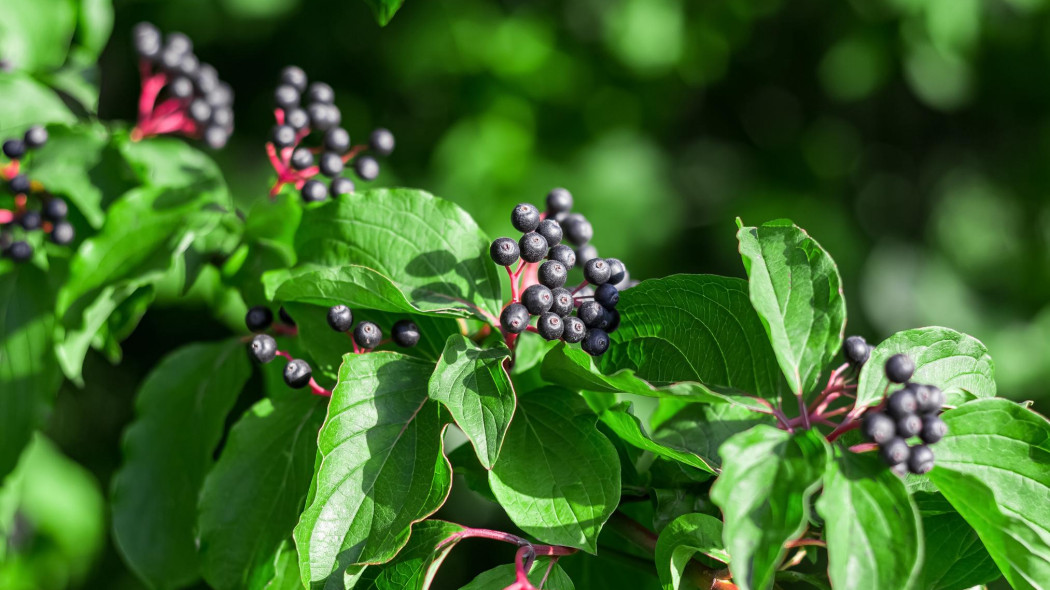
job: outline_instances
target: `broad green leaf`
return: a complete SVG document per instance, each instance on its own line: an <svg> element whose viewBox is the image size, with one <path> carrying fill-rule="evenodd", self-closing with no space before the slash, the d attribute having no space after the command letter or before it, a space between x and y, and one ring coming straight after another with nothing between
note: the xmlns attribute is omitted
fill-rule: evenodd
<svg viewBox="0 0 1050 590"><path fill-rule="evenodd" d="M716 469L711 463L707 456L695 453L684 446L671 442L654 440L645 430L640 420L635 416L630 402L623 402L598 414L599 420L612 430L621 440L635 447L672 460L678 461L699 469L712 473L716 473Z"/></svg>
<svg viewBox="0 0 1050 590"><path fill-rule="evenodd" d="M215 343L188 345L169 355L147 376L136 397L136 419L128 428L122 444L124 463L113 480L112 507L115 542L133 571L151 586L158 588L176 588L197 579L199 560L195 531L198 499L206 474L213 463L213 454L223 434L226 418L251 372L244 344L238 338Z"/></svg>
<svg viewBox="0 0 1050 590"><path fill-rule="evenodd" d="M53 324L53 290L44 271L30 264L15 264L8 261L0 261L0 482L15 466L33 432L43 421L62 380L52 347Z"/></svg>
<svg viewBox="0 0 1050 590"><path fill-rule="evenodd" d="M661 587L651 560L639 558L624 559L623 554L613 555L609 552L604 551L596 556L583 553L579 553L560 559L559 563L579 588L584 589L628 588L632 590L659 590Z"/></svg>
<svg viewBox="0 0 1050 590"><path fill-rule="evenodd" d="M493 503L498 503L490 488L488 481L488 470L481 465L471 445L467 444L462 444L447 455L454 472L470 490L482 498Z"/></svg>
<svg viewBox="0 0 1050 590"><path fill-rule="evenodd" d="M919 587L930 590L962 590L991 582L1001 577L999 570L973 529L942 495L931 493L917 493L914 497L922 518L922 527L925 539L925 557Z"/></svg>
<svg viewBox="0 0 1050 590"><path fill-rule="evenodd" d="M409 300L437 306L463 305L484 320L498 316L502 307L500 274L488 255L490 242L471 217L456 205L422 191L406 189L376 189L342 197L305 211L295 242L301 263L335 267L350 265L365 266L390 279Z"/></svg>
<svg viewBox="0 0 1050 590"><path fill-rule="evenodd" d="M444 542L452 535L463 530L462 526L453 523L437 520L426 520L412 526L412 534L407 545L401 550L393 561L380 566L370 566L366 569L359 582L354 586L354 590L429 590L434 577L447 555L455 546L456 542Z"/></svg>
<svg viewBox="0 0 1050 590"><path fill-rule="evenodd" d="M339 579L350 565L382 563L392 559L408 540L412 524L425 519L442 505L450 489L452 472L442 450L443 425L438 405L427 398L427 385L434 364L388 351L346 356L329 405L328 416L319 436L318 447L321 463L315 472L313 490L294 534L300 557L300 572L306 585L321 584L334 577Z"/></svg>
<svg viewBox="0 0 1050 590"><path fill-rule="evenodd" d="M76 118L54 92L23 73L0 73L0 96L5 97L0 103L0 128L8 136L20 133L32 125L65 124L69 125L76 122ZM7 5L20 5L29 10L37 11L32 2L20 2L20 0L7 0ZM5 55L4 51L0 50L0 55Z"/></svg>
<svg viewBox="0 0 1050 590"><path fill-rule="evenodd" d="M927 327L898 332L875 347L861 371L858 384L857 407L874 405L880 402L889 383L884 371L885 362L891 356L901 353L908 355L915 363L916 369L913 380L920 383L935 385L947 391L949 404L954 405L960 401L958 393L965 392L980 399L995 396L994 365L986 347L975 338L947 328L937 327Z"/></svg>
<svg viewBox="0 0 1050 590"><path fill-rule="evenodd" d="M772 586L775 573L785 555L784 544L801 536L805 530L810 511L810 498L820 486L828 458L828 446L820 433L810 429L793 435L768 425L760 425L732 437L722 445L720 452L723 462L723 471L711 488L711 500L722 509L725 524L723 537L726 549L732 557L730 568L735 583L742 589L766 590Z"/></svg>
<svg viewBox="0 0 1050 590"><path fill-rule="evenodd" d="M550 558L544 557L539 557L534 562L528 573L528 580L536 587L540 587L546 575L546 582L541 586L545 590L574 590L575 587L572 580L557 563L551 564ZM502 590L516 581L516 570L514 564L505 564L481 573L466 585L459 590Z"/></svg>
<svg viewBox="0 0 1050 590"><path fill-rule="evenodd" d="M386 26L390 21L402 5L405 0L364 0L371 10L380 26Z"/></svg>
<svg viewBox="0 0 1050 590"><path fill-rule="evenodd" d="M975 530L989 553L1013 588L1043 588L1050 577L1050 425L1045 418L1011 401L993 398L973 401L942 414L949 430L948 435L933 447L936 458L935 469L928 475L944 496Z"/></svg>
<svg viewBox="0 0 1050 590"><path fill-rule="evenodd" d="M838 352L843 340L846 320L846 304L837 267L828 253L802 229L784 219L754 227L741 227L737 235L744 265L749 277L750 299L766 330L781 368L792 390L799 396L812 391L818 384L823 369Z"/></svg>
<svg viewBox="0 0 1050 590"><path fill-rule="evenodd" d="M155 137L133 142L125 135L114 134L114 139L132 170L146 186L177 188L194 187L199 191L220 192L225 193L226 189L221 170L211 157L180 139L171 137ZM230 207L227 202L217 201L217 204Z"/></svg>
<svg viewBox="0 0 1050 590"><path fill-rule="evenodd" d="M724 563L729 563L729 556L725 551L722 544L723 521L710 515L693 513L681 516L672 522L660 533L655 550L655 559L659 576L665 590L678 590L682 582L685 569L696 553L701 553Z"/></svg>
<svg viewBox="0 0 1050 590"><path fill-rule="evenodd" d="M13 69L31 72L42 71L58 67L64 63L77 23L77 3L73 0L35 0L31 2L16 0L0 0L0 13L3 17L0 21L0 53ZM14 100L5 94L0 93L6 100Z"/></svg>
<svg viewBox="0 0 1050 590"><path fill-rule="evenodd" d="M815 507L825 522L825 539L828 545L829 575L835 589L891 588L903 590L917 587L923 560L922 526L918 511L900 478L891 471L873 453L855 454L836 447L834 459L830 461L824 480L824 490Z"/></svg>
<svg viewBox="0 0 1050 590"><path fill-rule="evenodd" d="M671 489L651 488L650 491L653 508L653 527L656 532L660 533L674 520L684 515L700 512L708 513L712 511L713 506L707 496L707 490L704 486L694 484L687 487L678 487Z"/></svg>
<svg viewBox="0 0 1050 590"><path fill-rule="evenodd" d="M469 338L456 334L449 337L429 383L429 397L444 405L460 428L471 442L482 465L490 470L496 462L515 411L516 401L514 387L505 369L505 363L510 357L510 350L501 343L491 348L480 348Z"/></svg>
<svg viewBox="0 0 1050 590"><path fill-rule="evenodd" d="M232 428L219 460L205 478L199 506L199 535L203 577L214 588L243 588L268 565L272 566L273 555L298 521L312 476L317 445L317 434L326 414L327 400L305 391L293 391L274 400L264 399L256 403Z"/></svg>
<svg viewBox="0 0 1050 590"><path fill-rule="evenodd" d="M711 404L690 404L663 422L654 432L654 439L657 443L686 451L702 459L706 466L705 470L716 473L720 470L722 464L718 454L720 446L731 437L758 424L774 425L774 420L771 416L757 413L746 407L722 403Z"/></svg>
<svg viewBox="0 0 1050 590"><path fill-rule="evenodd" d="M77 44L76 50L78 59L82 61L95 61L106 45L113 28L114 12L112 0L78 0L78 26L75 40Z"/></svg>
<svg viewBox="0 0 1050 590"><path fill-rule="evenodd" d="M261 568L258 576L253 576L252 583L247 587L251 590L302 590L303 586L300 578L298 564L298 557L293 540L289 538L282 542L280 547L271 558L270 562L265 568Z"/></svg>
<svg viewBox="0 0 1050 590"><path fill-rule="evenodd" d="M494 494L515 524L544 543L577 547L593 553L597 551L597 538L602 526L616 508L620 497L620 467L615 448L595 427L596 420L579 397L563 389L552 387L530 392L519 399L517 413L505 440L500 459L489 473L489 484Z"/></svg>

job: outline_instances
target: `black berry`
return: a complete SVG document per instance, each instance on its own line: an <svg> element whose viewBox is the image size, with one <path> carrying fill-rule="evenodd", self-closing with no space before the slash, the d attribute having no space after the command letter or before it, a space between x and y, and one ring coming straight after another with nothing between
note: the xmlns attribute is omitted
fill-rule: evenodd
<svg viewBox="0 0 1050 590"><path fill-rule="evenodd" d="M620 313L615 309L605 308L605 317L603 323L603 328L606 332L611 334L617 330L620 324L621 318Z"/></svg>
<svg viewBox="0 0 1050 590"><path fill-rule="evenodd" d="M293 150L290 160L290 163L292 167L298 170L302 170L308 168L314 164L314 159L313 155L307 147L298 147Z"/></svg>
<svg viewBox="0 0 1050 590"><path fill-rule="evenodd" d="M579 318L570 316L563 318L564 328L562 336L563 340L569 343L577 343L582 341L587 334L587 328Z"/></svg>
<svg viewBox="0 0 1050 590"><path fill-rule="evenodd" d="M285 123L297 131L304 129L310 124L310 118L306 111L300 108L296 108L285 112Z"/></svg>
<svg viewBox="0 0 1050 590"><path fill-rule="evenodd" d="M926 444L932 444L941 440L947 433L948 428L946 424L940 417L932 415L927 415L922 418L922 428L920 433L920 437Z"/></svg>
<svg viewBox="0 0 1050 590"><path fill-rule="evenodd" d="M555 246L561 241L563 234L560 224L556 221L552 219L545 219L540 222L535 231L544 237L549 246Z"/></svg>
<svg viewBox="0 0 1050 590"><path fill-rule="evenodd" d="M166 40L165 50L173 53L183 55L192 52L193 47L192 42L189 37L182 33L178 32L172 32L167 35Z"/></svg>
<svg viewBox="0 0 1050 590"><path fill-rule="evenodd" d="M886 411L894 418L899 420L905 416L916 413L917 405L916 397L912 388L906 387L892 394L888 399L886 405Z"/></svg>
<svg viewBox="0 0 1050 590"><path fill-rule="evenodd" d="M54 223L51 233L51 238L53 242L59 245L67 245L71 243L75 237L75 231L72 225L68 221L62 220Z"/></svg>
<svg viewBox="0 0 1050 590"><path fill-rule="evenodd" d="M215 88L206 95L206 99L213 108L225 107L231 105L233 101L233 92L229 85L225 82L216 82Z"/></svg>
<svg viewBox="0 0 1050 590"><path fill-rule="evenodd" d="M901 354L891 356L886 362L885 367L886 376L889 380L895 383L905 383L912 377L915 370L915 364L908 356Z"/></svg>
<svg viewBox="0 0 1050 590"><path fill-rule="evenodd" d="M558 187L551 190L546 197L546 201L547 211L552 214L563 213L570 211L573 205L573 198L571 194L567 189Z"/></svg>
<svg viewBox="0 0 1050 590"><path fill-rule="evenodd" d="M629 277L625 266L619 259L613 258L606 258L605 260L610 269L610 276L607 282L617 287Z"/></svg>
<svg viewBox="0 0 1050 590"><path fill-rule="evenodd" d="M331 152L323 152L320 158L319 165L319 169L322 174L330 178L338 176L342 173L344 167L344 163L341 157L337 153Z"/></svg>
<svg viewBox="0 0 1050 590"><path fill-rule="evenodd" d="M307 93L308 101L311 103L331 104L334 100L334 91L328 84L321 82L310 83Z"/></svg>
<svg viewBox="0 0 1050 590"><path fill-rule="evenodd" d="M922 418L916 414L909 414L898 419L896 424L897 432L897 436L907 439L916 436L921 432L923 425Z"/></svg>
<svg viewBox="0 0 1050 590"><path fill-rule="evenodd" d="M561 316L556 313L550 312L546 312L541 315L537 322L537 330L540 336L547 340L557 340L561 338L563 333L565 324Z"/></svg>
<svg viewBox="0 0 1050 590"><path fill-rule="evenodd" d="M306 361L300 359L296 359L289 362L285 367L283 374L284 380L289 387L296 389L300 389L308 385L312 377L312 369Z"/></svg>
<svg viewBox="0 0 1050 590"><path fill-rule="evenodd" d="M31 245L24 241L15 241L7 248L7 255L13 260L17 262L24 262L29 260L33 254L33 249Z"/></svg>
<svg viewBox="0 0 1050 590"><path fill-rule="evenodd" d="M259 332L267 330L272 324L274 318L271 310L262 306L256 306L249 309L244 320L249 331L254 332Z"/></svg>
<svg viewBox="0 0 1050 590"><path fill-rule="evenodd" d="M62 198L52 197L44 204L43 211L45 217L51 221L59 221L65 219L68 214L68 205Z"/></svg>
<svg viewBox="0 0 1050 590"><path fill-rule="evenodd" d="M354 192L355 188L353 181L348 178L343 177L339 177L331 180L330 193L333 198L345 194L351 194Z"/></svg>
<svg viewBox="0 0 1050 590"><path fill-rule="evenodd" d="M355 159L353 165L355 173L360 179L367 181L374 180L379 176L380 168L378 161L369 156L360 156Z"/></svg>
<svg viewBox="0 0 1050 590"><path fill-rule="evenodd" d="M328 189L323 182L315 179L312 179L305 182L301 190L301 196L304 202L315 202L324 201L328 195Z"/></svg>
<svg viewBox="0 0 1050 590"><path fill-rule="evenodd" d="M48 137L48 131L42 126L31 126L25 133L24 138L24 143L28 149L33 149L41 147L46 144Z"/></svg>
<svg viewBox="0 0 1050 590"><path fill-rule="evenodd" d="M405 347L413 347L417 345L420 340L421 336L419 328L415 323L409 320L400 320L392 326L392 339L398 346Z"/></svg>
<svg viewBox="0 0 1050 590"><path fill-rule="evenodd" d="M295 145L297 133L293 126L287 125L279 125L274 127L271 137L271 141L279 148L286 148Z"/></svg>
<svg viewBox="0 0 1050 590"><path fill-rule="evenodd" d="M212 107L203 99L199 98L192 101L189 106L189 113L191 118L198 123L203 124L209 121L212 116ZM279 147L286 147L288 146L282 145ZM294 131L292 137L294 141Z"/></svg>
<svg viewBox="0 0 1050 590"><path fill-rule="evenodd" d="M35 230L40 228L42 224L42 217L39 212L30 210L23 213L19 218L19 223L25 230Z"/></svg>
<svg viewBox="0 0 1050 590"><path fill-rule="evenodd" d="M561 223L565 239L576 246L582 246L590 241L593 237L593 228L590 223L583 215L577 213L573 213L566 216Z"/></svg>
<svg viewBox="0 0 1050 590"><path fill-rule="evenodd" d="M370 149L378 155L383 156L388 156L394 151L395 145L395 139L393 134L388 130L384 128L378 128L373 131L370 136L369 143Z"/></svg>
<svg viewBox="0 0 1050 590"><path fill-rule="evenodd" d="M341 121L341 114L338 108L330 104L313 103L307 107L307 112L310 122L310 126L319 131L325 131L339 125Z"/></svg>
<svg viewBox="0 0 1050 590"><path fill-rule="evenodd" d="M585 281L593 285L602 285L608 281L611 273L611 269L604 259L600 258L593 258L585 263L583 268Z"/></svg>
<svg viewBox="0 0 1050 590"><path fill-rule="evenodd" d="M577 312L577 317L589 328L595 328L599 327L604 319L604 309L597 301L589 300L581 304Z"/></svg>
<svg viewBox="0 0 1050 590"><path fill-rule="evenodd" d="M581 344L582 349L589 354L593 356L600 356L608 349L610 341L607 333L600 329L590 329L587 333Z"/></svg>
<svg viewBox="0 0 1050 590"><path fill-rule="evenodd" d="M527 288L522 295L522 303L531 315L539 315L549 311L553 304L553 296L551 290L547 287L540 284L536 284Z"/></svg>
<svg viewBox="0 0 1050 590"><path fill-rule="evenodd" d="M133 42L136 52L142 57L151 60L157 57L161 50L162 45L160 31L153 25L146 22L139 22L133 29Z"/></svg>
<svg viewBox="0 0 1050 590"><path fill-rule="evenodd" d="M197 69L195 80L200 93L204 95L207 103L207 95L214 91L218 87L219 83L218 73L212 65L205 63L201 63Z"/></svg>
<svg viewBox="0 0 1050 590"><path fill-rule="evenodd" d="M280 82L294 87L300 93L306 90L307 82L307 77L304 71L295 65L286 67L281 71Z"/></svg>
<svg viewBox="0 0 1050 590"><path fill-rule="evenodd" d="M277 346L275 339L271 336L267 334L259 334L254 336L250 344L250 352L253 359L257 362L264 364L271 362L276 356Z"/></svg>
<svg viewBox="0 0 1050 590"><path fill-rule="evenodd" d="M354 329L353 338L357 345L366 349L373 349L378 346L382 339L382 331L375 323L364 321L358 323Z"/></svg>
<svg viewBox="0 0 1050 590"><path fill-rule="evenodd" d="M859 336L850 336L844 341L843 348L843 352L846 359L851 365L860 366L864 364L870 356L871 348L863 337Z"/></svg>
<svg viewBox="0 0 1050 590"><path fill-rule="evenodd" d="M300 103L300 93L298 89L291 85L287 84L282 84L277 87L274 94L275 105L281 109L286 110L298 107Z"/></svg>
<svg viewBox="0 0 1050 590"><path fill-rule="evenodd" d="M564 286L567 280L568 270L562 263L555 260L548 260L540 265L538 272L538 279L541 284L552 289Z"/></svg>
<svg viewBox="0 0 1050 590"><path fill-rule="evenodd" d="M619 290L610 282L600 285L595 291L595 300L605 308L615 308L619 301Z"/></svg>
<svg viewBox="0 0 1050 590"><path fill-rule="evenodd" d="M592 245L588 244L577 248L575 251L575 257L577 262L582 264L598 257L598 250Z"/></svg>
<svg viewBox="0 0 1050 590"><path fill-rule="evenodd" d="M550 312L554 313L562 317L568 316L574 309L574 298L571 292L567 289L559 287L551 290L553 300Z"/></svg>
<svg viewBox="0 0 1050 590"><path fill-rule="evenodd" d="M204 142L212 149L220 149L225 146L229 138L229 134L227 130L218 126L213 125L206 128L204 134Z"/></svg>
<svg viewBox="0 0 1050 590"><path fill-rule="evenodd" d="M2 145L2 151L8 158L13 160L21 158L26 153L26 146L24 141L20 139L7 139Z"/></svg>
<svg viewBox="0 0 1050 590"><path fill-rule="evenodd" d="M339 154L344 154L350 149L350 137L348 132L342 127L335 127L325 132L323 142L326 149Z"/></svg>
<svg viewBox="0 0 1050 590"><path fill-rule="evenodd" d="M862 434L870 441L880 444L886 443L896 437L896 424L894 420L885 414L880 412L872 412L865 417L862 423Z"/></svg>
<svg viewBox="0 0 1050 590"><path fill-rule="evenodd" d="M500 324L505 331L515 334L525 331L529 323L529 313L527 309L524 305L516 303L511 303L505 307L500 316Z"/></svg>
<svg viewBox="0 0 1050 590"><path fill-rule="evenodd" d="M227 106L221 106L213 109L209 120L213 126L217 126L226 129L231 129L233 124L233 112L231 108Z"/></svg>
<svg viewBox="0 0 1050 590"><path fill-rule="evenodd" d="M943 391L938 387L931 385L920 385L915 388L915 393L917 404L917 411L924 414L935 413L940 411L945 402L945 396Z"/></svg>
<svg viewBox="0 0 1050 590"><path fill-rule="evenodd" d="M519 247L517 242L510 238L506 237L502 237L493 241L490 247L490 255L492 259L497 265L504 266L510 266L519 260Z"/></svg>
<svg viewBox="0 0 1050 590"><path fill-rule="evenodd" d="M563 264L567 270L571 270L575 266L576 260L576 255L572 248L563 244L559 244L550 248L547 255L549 259L557 261Z"/></svg>
<svg viewBox="0 0 1050 590"><path fill-rule="evenodd" d="M908 459L908 468L911 473L921 475L929 472L933 468L935 459L933 451L927 445L916 445L910 449L910 453Z"/></svg>
<svg viewBox="0 0 1050 590"><path fill-rule="evenodd" d="M910 454L910 450L904 439L896 437L880 445L880 453L884 462L891 466L897 465L903 463L908 460Z"/></svg>
<svg viewBox="0 0 1050 590"><path fill-rule="evenodd" d="M540 223L540 212L534 205L527 203L521 203L512 210L511 219L512 225L519 231L525 233L535 231Z"/></svg>
<svg viewBox="0 0 1050 590"><path fill-rule="evenodd" d="M546 240L539 234L535 232L528 232L523 235L519 242L520 257L527 262L533 263L538 262L547 255L548 249Z"/></svg>
<svg viewBox="0 0 1050 590"><path fill-rule="evenodd" d="M9 189L15 194L24 194L29 192L31 187L31 183L28 177L24 174L18 174L9 180Z"/></svg>
<svg viewBox="0 0 1050 590"><path fill-rule="evenodd" d="M327 322L332 329L338 332L347 332L353 327L353 315L351 310L345 305L337 305L330 308L327 313Z"/></svg>

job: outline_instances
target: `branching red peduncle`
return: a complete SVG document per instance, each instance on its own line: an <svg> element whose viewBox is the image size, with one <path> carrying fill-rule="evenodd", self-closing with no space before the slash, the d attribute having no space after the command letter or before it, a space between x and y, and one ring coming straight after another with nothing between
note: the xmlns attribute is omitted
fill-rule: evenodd
<svg viewBox="0 0 1050 590"><path fill-rule="evenodd" d="M439 550L467 538L482 538L514 544L520 546L515 556L515 581L503 590L538 590L542 589L555 560L561 556L570 555L576 552L575 548L553 545L534 544L526 539L513 534L500 531L467 527L451 535L440 542L437 548ZM549 556L553 558L538 588L532 584L528 578L528 573L537 556Z"/></svg>

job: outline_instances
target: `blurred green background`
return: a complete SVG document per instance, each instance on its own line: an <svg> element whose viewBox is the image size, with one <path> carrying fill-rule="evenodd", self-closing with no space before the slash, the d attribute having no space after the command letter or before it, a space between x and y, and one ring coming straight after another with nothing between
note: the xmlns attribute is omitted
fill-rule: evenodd
<svg viewBox="0 0 1050 590"><path fill-rule="evenodd" d="M236 91L236 133L228 148L217 156L238 201L245 206L264 198L272 178L262 147L272 126L271 99L279 69L293 63L335 88L345 127L360 140L376 125L393 129L399 144L376 184L422 187L465 207L493 237L509 233L509 207L520 201L540 202L552 186L566 186L595 225L598 250L626 261L635 279L681 272L743 275L734 237L736 215L751 224L786 216L809 230L839 262L849 308L849 331L876 341L900 329L941 324L972 334L990 347L1002 396L1031 401L1045 414L1050 404L1044 382L1050 379L1050 88L1050 14L1044 0L573 0L409 0L388 27L380 29L361 0L117 0L114 34L102 58L101 119L133 119L139 84L129 31L141 19L191 35L200 58L214 63ZM180 344L225 334L204 310L151 310L125 347L125 362L115 368L96 355L88 360L86 389L63 388L48 434L65 454L88 469L98 483L82 483L79 501L99 515L100 494L119 463L119 436L131 417L134 388L157 359ZM86 588L139 588L94 522L83 522L77 551L51 541L74 564L66 576ZM511 553L479 553L452 552L448 575L509 561ZM79 467L65 464L45 440L33 451L54 459L44 476L19 476L28 487L40 478L84 479ZM447 512L477 524L496 516L455 494ZM90 570L77 564L98 552L101 560Z"/></svg>

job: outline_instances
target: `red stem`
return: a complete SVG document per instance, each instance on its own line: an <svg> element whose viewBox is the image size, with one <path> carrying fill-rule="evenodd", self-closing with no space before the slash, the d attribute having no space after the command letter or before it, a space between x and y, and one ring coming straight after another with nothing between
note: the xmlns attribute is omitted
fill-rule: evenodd
<svg viewBox="0 0 1050 590"><path fill-rule="evenodd" d="M849 447L848 451L855 453L861 453L866 452L875 451L879 448L877 443L870 442L868 443L862 443Z"/></svg>
<svg viewBox="0 0 1050 590"><path fill-rule="evenodd" d="M0 224L5 224L10 223L14 218L14 212L6 209L0 209Z"/></svg>
<svg viewBox="0 0 1050 590"><path fill-rule="evenodd" d="M3 175L4 180L10 180L19 173L20 166L20 162L17 158L5 166L0 173Z"/></svg>

